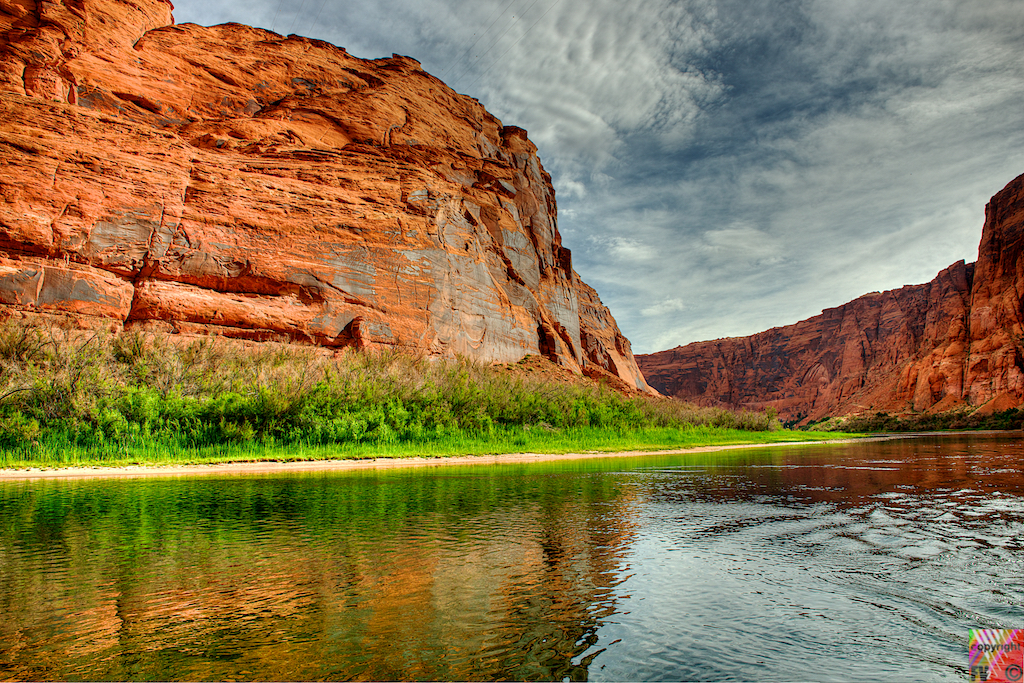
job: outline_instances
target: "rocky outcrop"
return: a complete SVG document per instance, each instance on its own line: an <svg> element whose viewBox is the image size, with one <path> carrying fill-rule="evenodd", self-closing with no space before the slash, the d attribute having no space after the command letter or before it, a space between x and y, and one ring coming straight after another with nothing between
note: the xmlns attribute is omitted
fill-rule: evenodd
<svg viewBox="0 0 1024 683"><path fill-rule="evenodd" d="M585 367L585 373L596 379L601 379L606 373L625 381L628 387L635 388L648 393L652 393L634 358L629 340L622 335L608 308L603 305L594 289L581 281L578 288L579 304L581 322L581 341L585 357L591 360Z"/></svg>
<svg viewBox="0 0 1024 683"><path fill-rule="evenodd" d="M939 412L966 405L988 412L1024 405L1024 354L1021 294L1024 288L1024 176L1020 176L989 202L977 264L960 262L939 273L932 282L866 296L793 325L772 329L749 337L700 342L636 358L649 383L663 393L704 404L761 409L774 406L785 421L806 422L831 416L880 411L909 412Z"/></svg>
<svg viewBox="0 0 1024 683"><path fill-rule="evenodd" d="M986 220L980 245L970 311L968 341L965 357L964 399L975 405L983 405L991 411L1020 405L1024 399L1024 330L1022 296L1024 287L1024 176L1020 176L992 198L986 208Z"/></svg>
<svg viewBox="0 0 1024 683"><path fill-rule="evenodd" d="M592 364L646 389L628 346L607 310L577 275L557 230L554 190L525 131L499 122L474 99L457 94L406 56L364 61L329 43L234 24L212 27L173 24L170 4L162 0L0 0L0 310L27 313L65 312L103 324L157 327L171 332L308 342L329 346L394 347L434 354L461 354L489 361L514 361L527 354L542 354L577 372Z"/></svg>

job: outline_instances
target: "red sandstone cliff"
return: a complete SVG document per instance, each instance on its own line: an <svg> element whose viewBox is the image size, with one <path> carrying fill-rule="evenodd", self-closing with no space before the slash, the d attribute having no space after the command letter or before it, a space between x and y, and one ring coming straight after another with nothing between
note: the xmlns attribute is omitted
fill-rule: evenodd
<svg viewBox="0 0 1024 683"><path fill-rule="evenodd" d="M993 197L986 209L986 217L977 264L955 263L928 283L865 296L804 321L747 337L701 342L636 357L649 383L660 392L704 404L757 408L774 406L784 420L808 421L830 416L878 411L942 411L968 404L988 412L1024 405L1024 330L1021 297L1024 287L1024 176L1020 176Z"/></svg>
<svg viewBox="0 0 1024 683"><path fill-rule="evenodd" d="M502 125L475 100L455 93L408 57L362 60L331 44L234 24L212 27L173 25L172 6L163 0L0 0L0 312L27 314L69 312L94 323L155 326L174 332L313 342L329 346L393 346L436 354L459 353L484 360L509 361L540 353L578 372L591 364L646 389L630 350L607 309L577 276L557 231L554 191L524 130Z"/></svg>

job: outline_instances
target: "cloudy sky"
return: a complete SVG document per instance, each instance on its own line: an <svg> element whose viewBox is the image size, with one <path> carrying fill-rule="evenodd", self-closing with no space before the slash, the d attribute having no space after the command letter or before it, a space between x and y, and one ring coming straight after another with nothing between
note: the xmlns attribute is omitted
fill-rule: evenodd
<svg viewBox="0 0 1024 683"><path fill-rule="evenodd" d="M637 353L651 352L698 340L744 335L800 320L869 292L928 281L950 263L976 259L986 200L1024 170L1024 6L1020 0L264 0L175 0L175 21L208 25L232 21L328 40L363 58L408 54L458 91L477 98L505 123L526 128L555 182L563 243L573 250L575 268L609 306Z"/></svg>

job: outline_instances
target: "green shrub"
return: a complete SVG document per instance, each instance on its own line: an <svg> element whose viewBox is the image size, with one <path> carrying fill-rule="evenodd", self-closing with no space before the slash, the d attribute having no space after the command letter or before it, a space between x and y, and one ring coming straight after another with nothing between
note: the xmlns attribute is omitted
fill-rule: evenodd
<svg viewBox="0 0 1024 683"><path fill-rule="evenodd" d="M1024 428L1024 409L1011 409L985 416L973 414L970 408L962 408L938 414L921 414L895 415L885 412L877 412L872 415L853 416L842 418L831 418L826 421L821 421L812 427L829 431L866 432L907 432L992 429L997 430L1020 429Z"/></svg>
<svg viewBox="0 0 1024 683"><path fill-rule="evenodd" d="M361 353L346 349L335 353L313 348L273 344L249 345L208 338L181 342L167 336L129 331L114 335L79 332L68 326L39 327L9 322L0 327L0 448L21 448L41 439L52 448L109 448L113 444L162 444L165 448L184 449L243 443L337 445L424 443L456 439L512 439L517 445L524 435L582 429L607 429L617 433L654 428L685 429L705 425L752 430L777 429L774 413L735 413L715 408L703 408L668 399L621 395L603 385L549 383L540 378L513 376L489 366L464 359L431 359L392 351Z"/></svg>
<svg viewBox="0 0 1024 683"><path fill-rule="evenodd" d="M20 411L16 411L11 414L0 418L0 447L7 448L13 448L34 441L39 436L41 431L39 422L35 419L24 416Z"/></svg>
<svg viewBox="0 0 1024 683"><path fill-rule="evenodd" d="M115 439L127 435L130 431L130 422L116 409L108 408L100 411L96 420L96 425L98 429L97 435L101 434L107 439Z"/></svg>
<svg viewBox="0 0 1024 683"><path fill-rule="evenodd" d="M161 409L162 397L153 389L149 387L130 386L125 388L124 392L116 401L117 408L124 419L139 426L143 433L148 433L152 425L158 422L161 416Z"/></svg>

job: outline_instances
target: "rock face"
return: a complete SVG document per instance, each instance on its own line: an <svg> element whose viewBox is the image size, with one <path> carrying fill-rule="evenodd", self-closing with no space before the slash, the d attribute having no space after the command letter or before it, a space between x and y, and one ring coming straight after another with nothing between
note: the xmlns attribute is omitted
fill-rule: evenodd
<svg viewBox="0 0 1024 683"><path fill-rule="evenodd" d="M939 412L967 404L988 412L1024 405L1024 328L1021 298L1024 285L1024 176L1020 176L992 198L986 209L986 217L977 264L955 263L928 283L865 296L804 321L746 337L700 342L636 358L650 385L664 393L707 405L754 408L775 407L783 419L802 423L828 416L880 411Z"/></svg>
<svg viewBox="0 0 1024 683"><path fill-rule="evenodd" d="M68 312L100 324L154 326L174 332L309 342L328 346L395 347L433 354L462 354L488 361L514 361L527 354L542 354L577 372L592 364L646 390L628 345L607 310L574 271L557 229L554 190L524 130L502 124L473 99L457 94L406 56L364 61L329 43L233 24L211 27L173 24L170 4L162 0L0 0L0 309L29 312Z"/></svg>

